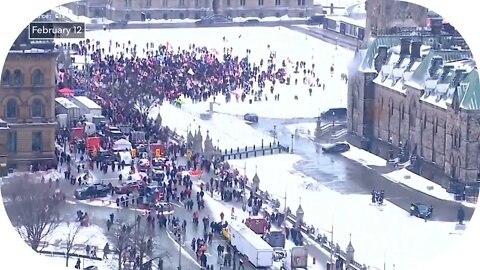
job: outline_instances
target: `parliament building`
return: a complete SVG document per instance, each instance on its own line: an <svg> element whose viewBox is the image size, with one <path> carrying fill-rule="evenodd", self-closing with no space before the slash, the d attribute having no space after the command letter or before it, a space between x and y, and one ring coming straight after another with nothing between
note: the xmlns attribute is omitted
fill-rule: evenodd
<svg viewBox="0 0 480 270"><path fill-rule="evenodd" d="M430 18L428 25L425 25L427 10L412 4L403 5L400 14L408 14L408 5L412 8L411 16L404 18L407 24L404 28L399 22L392 26L392 21L376 19L379 15L375 10L389 10L392 14L399 7L397 1L378 1L369 0L367 15L368 37L363 49L358 50L350 68L348 91L348 127L351 142L375 154L391 160L401 155L410 158L412 170L440 184L455 193L460 193L459 186L470 196L478 196L478 183L480 179L480 89L479 76L475 61L471 52L459 36L446 31L441 17ZM380 4L385 5L391 3L391 7L376 7L371 5ZM412 21L417 21L417 26L412 28ZM369 10L375 14L368 15Z"/></svg>

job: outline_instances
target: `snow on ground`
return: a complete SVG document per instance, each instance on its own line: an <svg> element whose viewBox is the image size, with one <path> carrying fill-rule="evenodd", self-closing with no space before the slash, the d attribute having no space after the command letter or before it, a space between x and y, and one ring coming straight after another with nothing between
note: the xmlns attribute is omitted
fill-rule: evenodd
<svg viewBox="0 0 480 270"><path fill-rule="evenodd" d="M338 46L330 44L283 27L255 27L255 31L248 27L237 27L218 28L174 29L129 29L105 31L92 31L87 33L87 38L96 41L100 41L101 47L108 46L110 40L127 44L130 40L139 45L138 51L142 53L144 45L148 42L154 42L154 48L160 44L170 44L172 48L180 47L186 49L189 44L193 43L223 52L224 48L233 48L233 54L245 57L247 48L253 51L249 56L252 62L259 63L262 58L265 62L271 52L275 52L277 68L281 66L283 60L287 61L287 73L292 75L291 85L276 84L274 94L280 94L280 101L274 101L273 96L270 92L270 84L267 83L264 93L268 99L250 104L239 102L233 97L229 104L225 104L225 100L219 97L215 100L214 111L233 115L242 116L246 113L255 113L261 117L278 118L316 117L321 112L333 107L346 107L347 84L339 79L342 72L347 74L347 68L350 61L353 57L353 52ZM312 96L309 95L309 86L303 84L303 70L298 74L293 74L293 65L298 61L305 61L308 69L315 63L314 72L322 84L326 85L325 90L320 87L312 87ZM189 100L183 105L195 113L202 113L209 109L209 103L205 102L193 104ZM330 74L330 68L333 63L335 70L332 78ZM298 78L298 85L294 84L294 78ZM120 51L115 51L114 54L119 55ZM298 96L298 100L294 100L294 96ZM75 42L73 39L67 42ZM253 44L251 40L257 41ZM246 102L251 97L247 97Z"/></svg>
<svg viewBox="0 0 480 270"><path fill-rule="evenodd" d="M305 220L307 224L314 224L320 231L328 236L333 222L334 230L334 239L344 250L349 242L349 234L352 234L352 244L356 250L355 257L358 261L381 269L385 258L390 262L395 263L397 270L409 269L421 261L430 258L441 250L451 245L458 237L455 233L455 223L437 222L433 221L425 222L420 219L412 217L405 211L388 202L383 209L370 205L370 196L364 195L343 195L328 189L312 179L296 171L293 167L294 163L301 160L301 156L284 154L265 157L260 157L243 160L230 160L230 164L242 170L245 162L248 177L252 179L257 167L261 190L267 190L283 203L283 197L287 192L287 206L295 212L300 202L305 212Z"/></svg>
<svg viewBox="0 0 480 270"><path fill-rule="evenodd" d="M272 137L253 128L243 121L229 115L213 114L211 120L203 120L196 114L185 108L180 109L170 104L165 103L159 108L155 108L149 115L155 119L159 111L162 118L162 124L167 126L186 138L187 130L192 130L192 134L197 131L199 126L204 140L208 130L209 135L212 139L213 145L216 147L220 146L220 149L235 149L238 147L242 148L246 146L250 147L254 145L261 145L262 138L265 145L273 141Z"/></svg>
<svg viewBox="0 0 480 270"><path fill-rule="evenodd" d="M287 130L291 133L296 135L297 136L305 138L310 139L314 138L315 131L317 123L313 122L311 123L301 123L286 125Z"/></svg>
<svg viewBox="0 0 480 270"><path fill-rule="evenodd" d="M73 21L85 23L85 24L98 23L102 24L105 23L105 24L114 22L105 18L91 18L83 16L78 16L73 13L73 11L68 8L64 6L59 6L57 7L51 9L51 10L60 15Z"/></svg>
<svg viewBox="0 0 480 270"><path fill-rule="evenodd" d="M38 268L41 269L74 269L77 258L73 257L69 258L69 267L65 266L66 259L62 256L52 256L44 254L39 256L40 258L48 263L49 267L47 268ZM97 267L97 270L109 270L116 269L119 267L113 264L117 262L112 260L104 261L99 261L87 259L83 260L82 259L79 261L83 262L84 267L95 266Z"/></svg>
<svg viewBox="0 0 480 270"><path fill-rule="evenodd" d="M96 246L98 250L102 250L104 246L108 241L103 229L96 225L91 224L87 227L80 226L78 233L75 237L73 244L78 245L83 247L87 245ZM51 234L46 237L45 241L49 244L44 250L51 251L65 251L65 244L69 237L71 238L76 229L79 227L79 223L73 221L69 223L61 223ZM76 253L80 253L84 254L86 250L73 250L70 252Z"/></svg>
<svg viewBox="0 0 480 270"><path fill-rule="evenodd" d="M387 161L380 157L370 153L369 152L362 149L356 147L350 144L350 150L340 154L345 157L347 157L346 158L357 162L361 164L366 167L373 166L385 166L387 165Z"/></svg>
<svg viewBox="0 0 480 270"><path fill-rule="evenodd" d="M393 182L401 184L429 195L443 200L454 201L454 194L448 193L446 189L439 185L408 170L404 168L382 175L387 179ZM473 203L463 202L461 203L465 206L475 208L476 204Z"/></svg>

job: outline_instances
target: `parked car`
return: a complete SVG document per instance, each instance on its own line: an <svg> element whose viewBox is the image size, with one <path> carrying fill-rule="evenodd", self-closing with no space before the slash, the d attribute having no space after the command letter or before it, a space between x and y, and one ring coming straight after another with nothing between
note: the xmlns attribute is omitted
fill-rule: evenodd
<svg viewBox="0 0 480 270"><path fill-rule="evenodd" d="M138 181L132 180L134 181L128 181L114 187L114 190L116 194L128 194L133 193L133 192L138 190L143 186L143 182L142 181Z"/></svg>
<svg viewBox="0 0 480 270"><path fill-rule="evenodd" d="M244 120L250 122L254 123L258 123L258 116L256 114L248 113L244 115Z"/></svg>
<svg viewBox="0 0 480 270"><path fill-rule="evenodd" d="M325 153L342 153L347 151L350 150L350 146L348 143L342 142L337 142L339 143L329 144L331 145L326 145L322 147L322 151Z"/></svg>
<svg viewBox="0 0 480 270"><path fill-rule="evenodd" d="M143 172L147 172L150 169L151 165L150 161L147 159L140 159L138 163L139 171Z"/></svg>
<svg viewBox="0 0 480 270"><path fill-rule="evenodd" d="M242 26L252 26L260 24L260 23L259 19L248 19L241 23Z"/></svg>
<svg viewBox="0 0 480 270"><path fill-rule="evenodd" d="M316 14L307 19L307 24L310 25L319 25L323 24L323 23L325 16L324 14Z"/></svg>
<svg viewBox="0 0 480 270"><path fill-rule="evenodd" d="M75 190L74 194L75 198L79 200L83 200L100 197L106 197L110 191L110 189L108 186L101 184L94 184Z"/></svg>
<svg viewBox="0 0 480 270"><path fill-rule="evenodd" d="M426 219L430 218L432 215L433 211L433 207L431 206L427 206L423 204L419 203L412 203L410 207L410 216L415 216L419 218Z"/></svg>

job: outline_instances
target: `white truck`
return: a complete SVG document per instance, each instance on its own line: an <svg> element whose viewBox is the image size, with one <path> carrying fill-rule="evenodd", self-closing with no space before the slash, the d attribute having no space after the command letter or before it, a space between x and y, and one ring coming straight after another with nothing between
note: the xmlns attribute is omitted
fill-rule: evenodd
<svg viewBox="0 0 480 270"><path fill-rule="evenodd" d="M247 257L250 262L257 268L265 268L273 266L274 256L274 249L258 235L250 229L244 224L240 222L232 222L229 226L230 243L242 254Z"/></svg>
<svg viewBox="0 0 480 270"><path fill-rule="evenodd" d="M306 247L302 246L295 246L288 250L287 251L286 256L283 263L282 268L282 269L287 270L292 270L307 269L308 265L308 251Z"/></svg>
<svg viewBox="0 0 480 270"><path fill-rule="evenodd" d="M82 114L83 115L88 114L92 114L90 115L94 116L102 115L102 110L101 106L100 106L92 100L85 96L74 96L70 101L79 107Z"/></svg>

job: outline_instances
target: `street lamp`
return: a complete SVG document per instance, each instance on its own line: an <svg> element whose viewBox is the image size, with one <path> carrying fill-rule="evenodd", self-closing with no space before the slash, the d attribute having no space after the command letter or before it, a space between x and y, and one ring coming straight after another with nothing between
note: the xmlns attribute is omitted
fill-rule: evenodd
<svg viewBox="0 0 480 270"><path fill-rule="evenodd" d="M276 130L276 125L273 126L274 129L273 130L274 144L276 143L276 139L277 135Z"/></svg>
<svg viewBox="0 0 480 270"><path fill-rule="evenodd" d="M246 189L247 178L246 169L246 161L244 164L244 174L243 191L243 201L242 210L245 211L246 211L247 207L247 202L248 202L247 198Z"/></svg>
<svg viewBox="0 0 480 270"><path fill-rule="evenodd" d="M290 153L293 154L293 150L294 140L294 134L291 134L291 148Z"/></svg>
<svg viewBox="0 0 480 270"><path fill-rule="evenodd" d="M181 242L182 236L180 233L178 236L179 253L178 256L179 254L178 265L178 270L181 270L182 269L181 262L182 257L181 255L182 251L182 247Z"/></svg>

